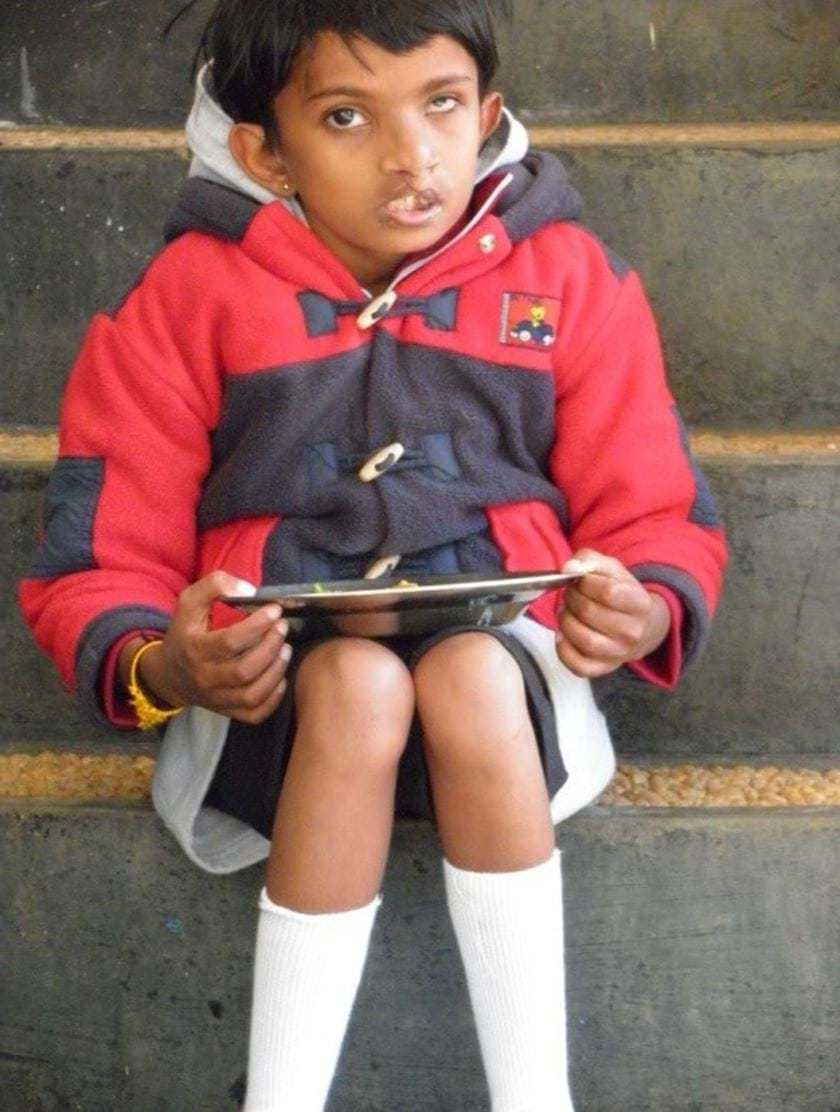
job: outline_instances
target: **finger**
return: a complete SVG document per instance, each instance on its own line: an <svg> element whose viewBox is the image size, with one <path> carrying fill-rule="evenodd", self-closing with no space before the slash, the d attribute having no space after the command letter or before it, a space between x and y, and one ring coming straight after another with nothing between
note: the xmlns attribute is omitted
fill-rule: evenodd
<svg viewBox="0 0 840 1112"><path fill-rule="evenodd" d="M629 614L604 606L579 593L567 595L564 601L564 612L568 612L575 616L584 626L629 648L634 639L640 635L642 624L641 616Z"/></svg>
<svg viewBox="0 0 840 1112"><path fill-rule="evenodd" d="M180 594L177 608L180 616L190 625L206 626L213 602L226 595L252 597L257 588L249 582L221 570L217 570L190 585Z"/></svg>
<svg viewBox="0 0 840 1112"><path fill-rule="evenodd" d="M209 631L201 637L202 650L208 660L219 662L229 661L249 652L259 646L272 631L278 631L284 639L288 631L288 623L282 616L281 607L275 603L270 603L238 622L223 629Z"/></svg>
<svg viewBox="0 0 840 1112"><path fill-rule="evenodd" d="M645 602L647 593L640 581L628 573L626 577L620 578L604 575L600 571L584 577L573 584L569 590L577 590L611 608L620 609L637 607Z"/></svg>
<svg viewBox="0 0 840 1112"><path fill-rule="evenodd" d="M212 681L216 687L234 690L246 688L258 680L281 659L287 662L291 654L291 648L285 640L276 623L268 630L263 639L258 645L234 658L214 664L212 675Z"/></svg>
<svg viewBox="0 0 840 1112"><path fill-rule="evenodd" d="M289 659L282 656L276 659L258 678L249 685L231 689L225 692L225 700L226 705L238 711L252 711L262 706L266 701L270 700L281 683L285 682Z"/></svg>
<svg viewBox="0 0 840 1112"><path fill-rule="evenodd" d="M563 566L562 571L585 576L593 574L599 574L613 578L626 579L630 574L620 561L591 549L584 548L577 551Z"/></svg>
<svg viewBox="0 0 840 1112"><path fill-rule="evenodd" d="M650 598L641 584L634 585L597 575L587 577L573 588L567 589L564 598L564 605L571 610L583 621L604 632L610 631L602 625L611 614L622 629L629 622L637 621L646 615L650 607Z"/></svg>
<svg viewBox="0 0 840 1112"><path fill-rule="evenodd" d="M191 650L196 659L192 672L194 684L201 694L200 702L214 709L220 709L221 702L230 703L231 694L250 685L280 658L285 646L285 632L280 632L285 623L282 619L280 623L272 623L259 645L237 656L213 659L207 656L207 646L210 636L206 634L196 639ZM216 652L218 658L218 642Z"/></svg>
<svg viewBox="0 0 840 1112"><path fill-rule="evenodd" d="M560 635L557 640L556 650L558 658L572 673L582 678L590 679L605 675L614 670L614 666L598 661L591 660L582 654L565 638Z"/></svg>
<svg viewBox="0 0 840 1112"><path fill-rule="evenodd" d="M280 684L261 705L253 709L233 708L227 716L250 725L257 725L269 718L278 708L287 693L288 687L287 681L283 679Z"/></svg>
<svg viewBox="0 0 840 1112"><path fill-rule="evenodd" d="M565 611L561 618L559 630L564 641L568 642L579 654L588 659L615 665L623 661L623 647L610 637L591 629L585 625L569 611Z"/></svg>

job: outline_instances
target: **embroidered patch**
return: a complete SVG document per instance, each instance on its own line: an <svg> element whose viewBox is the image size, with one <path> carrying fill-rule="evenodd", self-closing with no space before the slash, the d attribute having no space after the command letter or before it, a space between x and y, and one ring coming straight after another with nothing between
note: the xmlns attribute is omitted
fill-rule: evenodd
<svg viewBox="0 0 840 1112"><path fill-rule="evenodd" d="M560 317L561 301L556 298L518 293L505 293L503 298L500 342L507 344L532 348L543 349L552 346L556 340Z"/></svg>

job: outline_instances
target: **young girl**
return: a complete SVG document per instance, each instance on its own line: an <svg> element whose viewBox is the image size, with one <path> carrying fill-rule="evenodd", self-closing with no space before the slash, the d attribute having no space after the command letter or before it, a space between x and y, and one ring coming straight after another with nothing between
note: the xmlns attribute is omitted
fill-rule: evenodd
<svg viewBox="0 0 840 1112"><path fill-rule="evenodd" d="M552 827L596 797L613 774L614 756L588 681L626 666L645 681L671 688L702 647L719 591L725 549L709 492L692 461L663 373L656 334L637 278L577 223L581 207L556 158L535 152L491 85L497 62L489 0L220 0L201 43L206 59L187 133L195 159L161 251L115 314L94 319L68 383L42 542L20 596L36 637L92 713L124 729L168 724L153 784L154 805L193 861L221 873L269 859L259 909L246 1109L312 1112L324 1108L365 959L389 849L397 777L410 752L421 753L442 850L446 896L464 965L494 1112L556 1112L573 1108L567 1076L561 868ZM241 620L217 600L265 584L399 574L551 569L579 571L577 583L502 630L452 629L428 638L288 640L288 625L275 604Z"/></svg>

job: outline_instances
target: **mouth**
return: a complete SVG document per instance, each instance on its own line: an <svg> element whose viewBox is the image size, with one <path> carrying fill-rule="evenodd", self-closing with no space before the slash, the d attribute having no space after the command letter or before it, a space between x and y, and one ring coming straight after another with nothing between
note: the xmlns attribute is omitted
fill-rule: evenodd
<svg viewBox="0 0 840 1112"><path fill-rule="evenodd" d="M401 226L414 227L430 223L439 215L443 207L442 198L436 190L429 189L404 193L381 206L380 212L387 222Z"/></svg>

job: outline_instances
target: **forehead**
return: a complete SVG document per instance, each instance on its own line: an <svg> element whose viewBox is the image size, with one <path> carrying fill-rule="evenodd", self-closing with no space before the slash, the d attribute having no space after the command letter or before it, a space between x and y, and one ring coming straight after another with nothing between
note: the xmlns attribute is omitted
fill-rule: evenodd
<svg viewBox="0 0 840 1112"><path fill-rule="evenodd" d="M478 82L478 71L475 59L461 44L448 36L436 35L420 46L405 53L395 54L362 37L346 41L335 32L321 32L298 58L293 68L289 84L304 100L332 87L352 87L372 93L385 92L392 96L418 90L435 79L453 76L466 76Z"/></svg>

